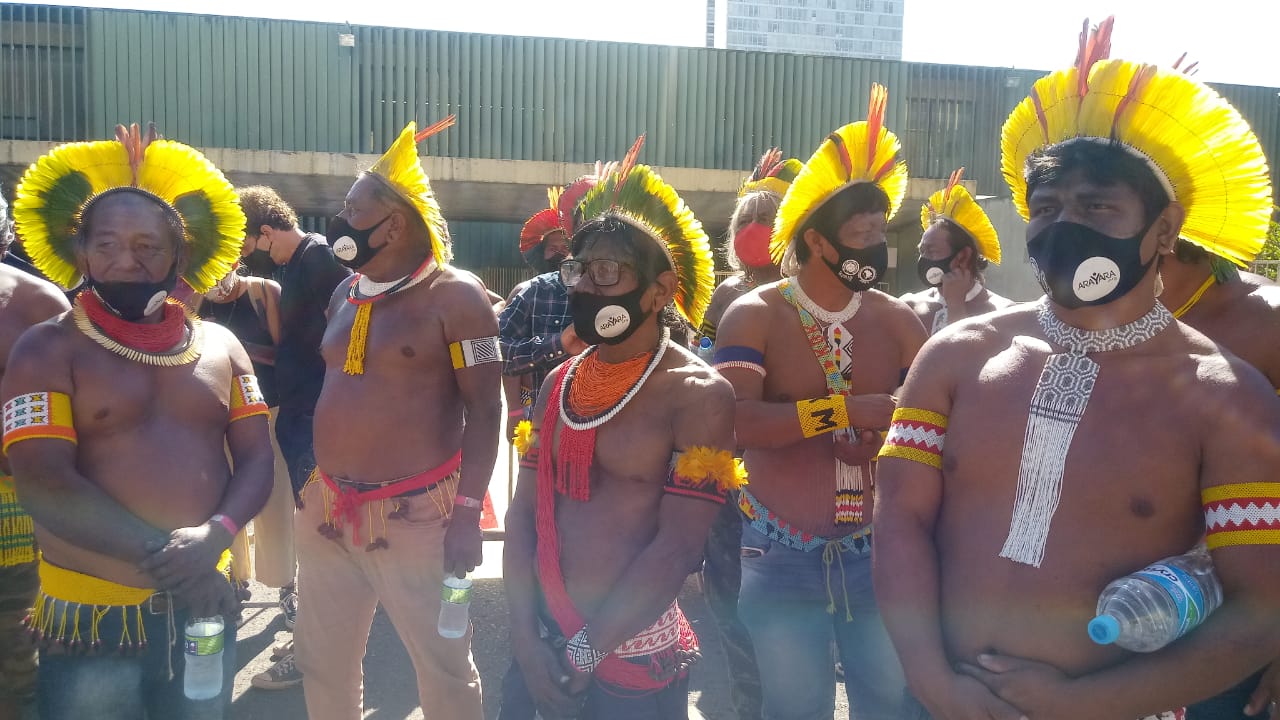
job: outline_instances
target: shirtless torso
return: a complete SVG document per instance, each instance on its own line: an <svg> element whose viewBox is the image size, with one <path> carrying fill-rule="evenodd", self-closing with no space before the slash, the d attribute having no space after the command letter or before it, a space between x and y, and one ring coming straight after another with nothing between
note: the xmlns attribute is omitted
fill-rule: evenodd
<svg viewBox="0 0 1280 720"><path fill-rule="evenodd" d="M1241 271L1237 280L1214 286L1179 319L1195 328L1265 374L1274 387L1280 388L1280 286L1261 276Z"/></svg>
<svg viewBox="0 0 1280 720"><path fill-rule="evenodd" d="M910 306L926 329L930 329L932 334L937 314L948 305L937 288L930 288L919 292L903 295L900 299ZM983 285L971 300L966 299L964 303L966 317L981 315L1013 306L1014 302L992 292ZM962 317L950 317L951 313L948 313L947 324L963 319Z"/></svg>

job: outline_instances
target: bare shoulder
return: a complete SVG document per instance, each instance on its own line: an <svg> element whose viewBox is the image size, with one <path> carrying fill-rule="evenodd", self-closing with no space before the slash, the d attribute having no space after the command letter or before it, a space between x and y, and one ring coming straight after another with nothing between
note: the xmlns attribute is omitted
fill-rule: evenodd
<svg viewBox="0 0 1280 720"><path fill-rule="evenodd" d="M730 304L720 321L717 335L718 343L733 345L747 345L763 349L769 328L769 317L776 307L785 303L775 283L760 287L741 295Z"/></svg>
<svg viewBox="0 0 1280 720"><path fill-rule="evenodd" d="M987 293L989 301L997 310L1005 309L1020 304L1019 301L1012 300L996 293L988 289Z"/></svg>
<svg viewBox="0 0 1280 720"><path fill-rule="evenodd" d="M732 385L719 374L685 348L673 342L669 344L660 369L664 377L663 390L669 397L676 398L680 406L718 405L726 402L730 408L737 401Z"/></svg>
<svg viewBox="0 0 1280 720"><path fill-rule="evenodd" d="M70 306L64 293L52 283L19 270L0 264L0 291L9 298L6 309L17 310L28 324L32 324L43 321L68 310Z"/></svg>
<svg viewBox="0 0 1280 720"><path fill-rule="evenodd" d="M1022 302L994 312L962 319L949 325L931 337L924 349L931 355L950 358L979 357L985 358L1009 346L1018 335L1040 334L1037 318L1038 305Z"/></svg>
<svg viewBox="0 0 1280 720"><path fill-rule="evenodd" d="M440 274L432 283L432 289L438 292L444 298L461 302L478 301L487 309L491 307L488 298L487 289L479 277L468 271L449 266L443 266Z"/></svg>
<svg viewBox="0 0 1280 720"><path fill-rule="evenodd" d="M932 312L941 304L935 293L931 290L927 289L919 292L909 293L900 296L899 300L904 303L918 315L927 314Z"/></svg>
<svg viewBox="0 0 1280 720"><path fill-rule="evenodd" d="M30 326L18 338L9 354L6 369L6 376L24 371L36 376L69 370L79 334L68 312Z"/></svg>

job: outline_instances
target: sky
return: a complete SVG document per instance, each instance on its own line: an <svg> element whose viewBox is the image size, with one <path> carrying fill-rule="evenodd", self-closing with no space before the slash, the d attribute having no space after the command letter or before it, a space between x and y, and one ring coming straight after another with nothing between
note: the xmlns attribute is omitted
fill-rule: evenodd
<svg viewBox="0 0 1280 720"><path fill-rule="evenodd" d="M1053 70L1073 61L1079 29L1086 16L1094 22L1115 14L1112 57L1169 65L1184 52L1200 62L1198 80L1280 87L1280 3L1273 0L1075 0L1057 3L1040 0L905 0L903 60ZM318 0L113 0L46 0L45 4L127 8L320 21L503 34L564 37L658 44L699 46L705 43L706 0L544 0L359 0L347 4Z"/></svg>

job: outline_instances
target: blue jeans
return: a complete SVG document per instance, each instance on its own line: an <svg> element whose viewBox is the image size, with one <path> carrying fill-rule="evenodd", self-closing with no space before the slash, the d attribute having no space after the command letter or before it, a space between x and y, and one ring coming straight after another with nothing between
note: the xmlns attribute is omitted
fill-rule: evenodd
<svg viewBox="0 0 1280 720"><path fill-rule="evenodd" d="M689 677L685 675L659 690L643 692L631 691L609 686L598 680L591 683L581 699L581 709L574 720L685 720L688 716L688 693ZM514 660L503 680L499 720L533 720L539 716L518 664Z"/></svg>
<svg viewBox="0 0 1280 720"><path fill-rule="evenodd" d="M843 667L851 720L899 720L906 686L903 672L879 613L872 588L870 545L861 552L849 549L799 551L772 540L744 522L742 538L742 580L738 606L739 616L751 636L760 672L763 695L763 715L766 720L830 719L834 714L834 671L831 644L834 638ZM834 604L834 613L828 613L828 604Z"/></svg>
<svg viewBox="0 0 1280 720"><path fill-rule="evenodd" d="M47 648L41 650L37 690L39 717L43 720L221 720L227 716L236 669L235 636L237 628L233 619L224 617L223 683L221 696L197 702L187 699L184 693L184 630L189 614L185 609L173 611L176 636L171 647L169 640L169 617L167 613L152 614L144 603L142 620L148 642L146 649L121 654L114 646L122 631L120 609L112 609L99 624L99 634L104 639L103 648L94 655L70 654ZM90 612L80 612L81 637L90 637Z"/></svg>

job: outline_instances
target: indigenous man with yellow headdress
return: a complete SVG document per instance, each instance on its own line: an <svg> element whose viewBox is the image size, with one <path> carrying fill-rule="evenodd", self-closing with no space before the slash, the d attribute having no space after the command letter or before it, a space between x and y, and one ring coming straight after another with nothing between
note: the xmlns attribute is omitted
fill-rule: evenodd
<svg viewBox="0 0 1280 720"><path fill-rule="evenodd" d="M448 229L416 151L418 142L452 124L452 117L418 133L411 121L377 163L357 179L326 233L336 258L357 273L337 286L328 311L329 321L321 347L327 370L315 414L315 473L302 493L295 540L299 562L299 611L295 634L296 665L302 671L308 715L314 720L354 720L362 716L362 656L377 605L383 605L412 659L421 703L433 718L482 718L480 680L470 656L470 630L457 638L442 637L436 629L446 575L462 577L481 562L480 518L483 498L494 466L501 423L500 370L496 319L482 284L473 276L450 267Z"/></svg>
<svg viewBox="0 0 1280 720"><path fill-rule="evenodd" d="M990 291L984 284L983 270L991 263L1000 264L1001 250L996 231L988 217L961 182L964 167L952 174L945 188L934 193L921 208L921 226L924 231L919 244L918 277L929 289L901 297L909 304L932 334L958 320L1012 306L1013 302Z"/></svg>
<svg viewBox="0 0 1280 720"><path fill-rule="evenodd" d="M585 196L579 208L586 221L572 238L573 259L561 264L575 326L590 348L549 375L531 421L516 434L523 453L519 483L507 520L504 568L514 660L504 685L502 719L531 720L538 711L545 717L666 719L687 717L688 668L698 657L697 638L675 599L687 575L697 568L710 524L742 476L733 456L733 396L728 384L668 335L668 326L677 322L700 323L713 285L713 261L705 231L681 199L650 167L634 164L639 144Z"/></svg>
<svg viewBox="0 0 1280 720"><path fill-rule="evenodd" d="M24 175L14 204L17 229L36 266L64 288L86 281L70 312L30 328L13 348L3 382L4 443L21 500L35 521L42 589L28 625L40 640L39 713L42 718L221 718L229 701L235 666L236 599L225 574L225 557L237 530L262 508L270 491L274 465L264 404L246 352L228 330L202 322L169 296L180 277L196 292L207 292L239 258L244 219L231 185L204 156L187 146L140 132L118 126L116 140L61 145L36 161ZM224 636L222 693L210 700L190 700L183 694L184 646L180 633L189 618L221 616Z"/></svg>
<svg viewBox="0 0 1280 720"><path fill-rule="evenodd" d="M833 636L838 645L852 714L865 718L897 718L902 698L902 674L875 604L870 581L872 461L894 408L893 393L927 335L908 305L876 289L888 267L886 227L901 205L909 181L897 137L884 126L887 90L873 85L867 120L843 126L825 139L789 187L777 213L771 250L786 279L747 294L732 304L719 329L715 366L733 384L737 395L736 430L753 483L740 492L740 507L745 515L739 615L750 633L760 670L765 718L829 717L833 713L834 691L830 646Z"/></svg>
<svg viewBox="0 0 1280 720"><path fill-rule="evenodd" d="M35 691L36 667L36 647L22 624L37 595L39 583L31 518L19 504L6 459L0 453L0 720L16 720L20 715L21 706ZM69 307L64 295L57 287L35 274L4 263L0 265L0 378L9 352L23 332L33 325L65 312ZM0 257L7 259L13 235L7 203L0 193Z"/></svg>
<svg viewBox="0 0 1280 720"><path fill-rule="evenodd" d="M1083 34L1076 66L1041 78L1003 126L1003 169L1018 211L1028 220L1028 250L1047 296L1039 302L964 321L931 341L912 370L880 458L875 585L923 717L1059 718L1174 717L1180 707L1223 690L1267 662L1280 644L1280 575L1257 571L1280 564L1280 485L1280 404L1263 375L1172 316L1157 300L1156 258L1183 237L1216 255L1241 262L1265 230L1272 206L1267 166L1257 139L1239 114L1213 90L1174 71L1108 57L1111 21ZM1087 631L1101 589L1112 580L1194 547L1204 537L1224 589L1222 606L1189 635L1161 650L1139 656L1091 640Z"/></svg>

